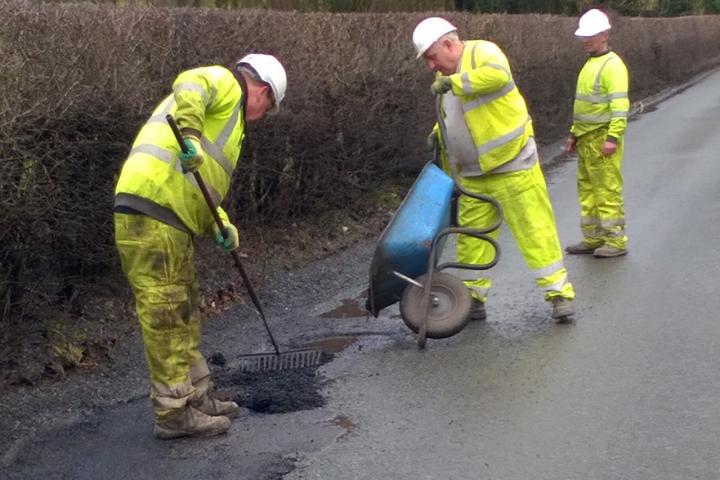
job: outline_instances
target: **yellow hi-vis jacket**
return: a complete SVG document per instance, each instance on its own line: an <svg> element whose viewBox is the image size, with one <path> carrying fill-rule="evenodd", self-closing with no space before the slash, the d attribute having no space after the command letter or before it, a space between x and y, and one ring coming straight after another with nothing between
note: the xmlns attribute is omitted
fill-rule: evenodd
<svg viewBox="0 0 720 480"><path fill-rule="evenodd" d="M185 231L197 235L209 232L214 220L192 173L183 174L179 157L180 147L166 120L166 114L172 114L181 131L188 129L201 133L201 144L206 156L199 171L217 207L229 190L233 172L238 162L245 133L245 88L231 71L221 66L208 66L185 71L178 76L173 85L173 93L162 101L139 132L121 172L115 191L115 211L132 211L145 214ZM227 214L218 206L220 217L227 221Z"/></svg>
<svg viewBox="0 0 720 480"><path fill-rule="evenodd" d="M579 73L577 83L574 105L573 124L570 131L576 137L603 127L608 127L608 140L617 141L625 132L629 110L628 81L628 74L626 66L620 57L611 50L601 55L589 57Z"/></svg>
<svg viewBox="0 0 720 480"><path fill-rule="evenodd" d="M515 85L507 58L498 46L491 41L465 41L458 72L449 76L452 82L452 94L456 95L460 100L464 118L477 152L477 159L471 163L459 165L459 173L463 176L475 176L487 173L523 155L529 139L534 134L532 122L524 99ZM447 138L443 119L445 115L442 105L442 96L439 96L438 115L439 121L435 128L442 132L441 138ZM446 167L447 157L443 155L443 163Z"/></svg>

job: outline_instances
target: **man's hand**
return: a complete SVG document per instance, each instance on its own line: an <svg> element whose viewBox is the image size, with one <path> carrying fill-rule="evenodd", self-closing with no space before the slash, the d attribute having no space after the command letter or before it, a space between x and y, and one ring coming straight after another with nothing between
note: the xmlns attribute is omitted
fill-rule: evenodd
<svg viewBox="0 0 720 480"><path fill-rule="evenodd" d="M607 140L606 140L603 147L602 152L603 156L607 157L612 155L616 152L617 148L617 144L614 142Z"/></svg>
<svg viewBox="0 0 720 480"><path fill-rule="evenodd" d="M239 246L239 235L238 231L236 227L230 223L224 221L224 226L227 232L227 238L224 238L219 228L216 224L213 224L213 231L214 229L216 243L222 247L227 251L231 251L237 249Z"/></svg>
<svg viewBox="0 0 720 480"><path fill-rule="evenodd" d="M564 145L563 150L566 154L570 154L575 153L576 149L576 144L577 140L576 137L572 136L567 137Z"/></svg>
<svg viewBox="0 0 720 480"><path fill-rule="evenodd" d="M193 135L187 135L183 139L187 148L188 152L180 152L179 157L183 171L183 173L196 172L204 160L204 153L199 138Z"/></svg>
<svg viewBox="0 0 720 480"><path fill-rule="evenodd" d="M452 87L452 82L449 76L440 76L435 80L431 86L431 90L432 94L436 96L444 94L449 91Z"/></svg>

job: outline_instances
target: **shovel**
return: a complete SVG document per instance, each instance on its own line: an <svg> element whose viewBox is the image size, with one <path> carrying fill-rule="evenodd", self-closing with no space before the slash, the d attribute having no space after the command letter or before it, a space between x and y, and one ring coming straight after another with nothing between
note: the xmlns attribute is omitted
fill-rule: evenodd
<svg viewBox="0 0 720 480"><path fill-rule="evenodd" d="M258 312L274 349L274 353L268 353L246 354L239 357L241 371L266 371L313 367L320 365L321 355L321 350L307 348L287 351L281 353L270 329L261 305L253 287L246 273L237 250L232 250L231 253L235 264L241 276L252 301ZM199 172L195 171L193 175L209 208L215 222L224 238L228 238L228 231L219 215L207 188ZM176 123L171 115L167 115L166 119L183 153L187 153L187 147Z"/></svg>

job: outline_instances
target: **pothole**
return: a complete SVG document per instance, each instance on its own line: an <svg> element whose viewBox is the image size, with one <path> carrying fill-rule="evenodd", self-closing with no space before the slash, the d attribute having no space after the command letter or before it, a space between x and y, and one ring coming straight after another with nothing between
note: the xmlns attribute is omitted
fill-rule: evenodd
<svg viewBox="0 0 720 480"><path fill-rule="evenodd" d="M242 406L261 413L283 413L320 408L326 403L321 393L322 382L317 373L317 367L259 372L246 372L238 370L223 370L214 374L216 388L227 398L231 398Z"/></svg>
<svg viewBox="0 0 720 480"><path fill-rule="evenodd" d="M317 372L318 366L283 370L249 372L243 371L227 362L222 354L217 353L212 355L208 359L212 369L215 384L219 397L233 400L242 406L257 412L273 414L313 409L324 406L325 400L321 393L325 381ZM353 336L338 336L313 341L303 346L318 349L322 352L321 364L331 361L337 353L341 352L358 339Z"/></svg>
<svg viewBox="0 0 720 480"><path fill-rule="evenodd" d="M343 299L341 305L327 312L321 314L320 317L325 318L336 318L340 319L349 318L366 317L368 314L367 310L362 306L360 304L358 299Z"/></svg>
<svg viewBox="0 0 720 480"><path fill-rule="evenodd" d="M212 371L218 398L235 400L239 405L257 412L273 414L313 409L324 406L325 400L321 393L325 380L317 372L319 366L282 370L251 372L243 371L226 360L222 354L214 353L207 359ZM357 337L348 335L324 338L307 343L303 347L321 350L321 365L330 362L334 357L356 341Z"/></svg>

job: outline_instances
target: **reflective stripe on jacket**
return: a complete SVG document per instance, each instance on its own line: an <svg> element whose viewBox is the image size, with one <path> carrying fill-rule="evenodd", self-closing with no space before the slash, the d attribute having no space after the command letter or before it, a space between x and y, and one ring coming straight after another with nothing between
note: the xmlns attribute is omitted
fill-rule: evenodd
<svg viewBox="0 0 720 480"><path fill-rule="evenodd" d="M629 109L628 84L628 74L626 66L622 60L616 53L610 51L602 55L589 57L578 76L574 105L573 124L570 132L577 137L604 126L608 126L608 136L618 140L623 134L626 128Z"/></svg>
<svg viewBox="0 0 720 480"><path fill-rule="evenodd" d="M138 134L118 180L115 205L141 212L197 235L207 232L214 221L192 173L183 174L178 156L180 148L165 118L166 114L172 114L181 130L192 129L202 133L201 144L206 156L199 170L217 207L229 190L233 172L239 159L245 129L243 88L230 70L219 65L188 70L179 75L173 85L173 92L160 103ZM218 207L221 217L228 217Z"/></svg>
<svg viewBox="0 0 720 480"><path fill-rule="evenodd" d="M450 76L452 83L452 93L460 99L464 117L477 152L477 159L471 163L459 164L461 176L475 176L490 172L500 166L516 159L527 145L529 138L533 136L533 126L524 100L513 80L508 60L499 47L490 41L465 41L458 72ZM439 128L442 133L443 139L447 139L443 120L445 116L441 96L438 101L439 117Z"/></svg>

